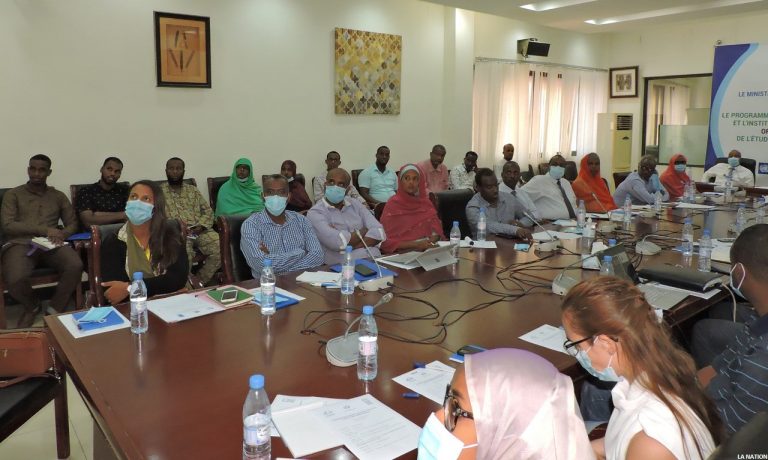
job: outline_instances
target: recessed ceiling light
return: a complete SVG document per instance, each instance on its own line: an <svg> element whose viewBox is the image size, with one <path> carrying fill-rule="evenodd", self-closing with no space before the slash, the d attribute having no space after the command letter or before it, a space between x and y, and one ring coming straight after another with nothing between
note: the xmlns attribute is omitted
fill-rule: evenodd
<svg viewBox="0 0 768 460"><path fill-rule="evenodd" d="M666 8L627 15L601 19L590 19L583 22L594 25L602 25L646 19L664 16L668 16L686 13L694 11L713 9L752 3L762 2L764 0L718 0L700 4Z"/></svg>
<svg viewBox="0 0 768 460"><path fill-rule="evenodd" d="M541 2L522 5L519 7L521 8L537 12L541 12L580 4L589 3L597 0L553 0L551 1L545 1Z"/></svg>

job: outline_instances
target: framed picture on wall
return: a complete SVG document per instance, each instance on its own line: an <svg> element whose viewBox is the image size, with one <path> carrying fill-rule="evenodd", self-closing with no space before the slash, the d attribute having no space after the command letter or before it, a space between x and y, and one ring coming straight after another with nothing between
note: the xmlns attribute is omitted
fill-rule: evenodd
<svg viewBox="0 0 768 460"><path fill-rule="evenodd" d="M634 66L632 67L611 68L609 71L610 85L610 98L615 98L638 97L638 66Z"/></svg>
<svg viewBox="0 0 768 460"><path fill-rule="evenodd" d="M155 11L154 16L155 44L156 54L157 86L194 87L211 88L210 22L208 17L186 15L160 12Z"/></svg>

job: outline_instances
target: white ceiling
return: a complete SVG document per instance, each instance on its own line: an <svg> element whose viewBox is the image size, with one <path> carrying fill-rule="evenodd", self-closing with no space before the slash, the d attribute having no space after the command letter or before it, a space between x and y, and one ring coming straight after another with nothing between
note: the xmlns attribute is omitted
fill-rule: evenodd
<svg viewBox="0 0 768 460"><path fill-rule="evenodd" d="M578 0L425 0L434 3L501 16L555 28L585 33L594 33L631 30L659 24L666 24L703 18L743 14L759 11L768 11L768 0L595 0L560 8L537 12L521 8L520 5L568 2L574 3ZM614 18L623 18L630 19L635 15L654 16L642 19L627 20L612 24L598 25L586 24L585 20L604 20Z"/></svg>

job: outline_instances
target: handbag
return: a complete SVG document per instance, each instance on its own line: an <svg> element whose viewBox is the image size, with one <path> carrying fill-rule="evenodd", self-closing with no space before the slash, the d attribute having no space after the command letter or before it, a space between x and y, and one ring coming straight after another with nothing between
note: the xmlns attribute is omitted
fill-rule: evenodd
<svg viewBox="0 0 768 460"><path fill-rule="evenodd" d="M53 349L49 344L46 332L41 328L31 328L27 329L20 329L0 331L0 378L11 378L7 380L0 380L0 388L4 388L34 377L50 377L59 378L55 365L55 354Z"/></svg>

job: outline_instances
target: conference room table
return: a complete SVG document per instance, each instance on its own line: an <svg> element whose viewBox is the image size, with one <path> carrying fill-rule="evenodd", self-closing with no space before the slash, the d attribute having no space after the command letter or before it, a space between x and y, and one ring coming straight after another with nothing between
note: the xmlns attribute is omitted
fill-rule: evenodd
<svg viewBox="0 0 768 460"><path fill-rule="evenodd" d="M257 373L265 374L267 393L273 398L277 395L351 398L368 393L420 427L439 405L424 397L412 399L402 397L408 390L391 379L412 369L415 362L428 363L435 360L455 366L448 357L465 344L476 344L486 348L511 347L529 350L552 362L559 370L577 380L585 376L575 358L522 340L518 337L542 325L560 326L560 297L551 292L551 280L566 267L575 263L568 275L585 279L598 273L577 268L584 245L579 239L563 241L564 248L555 254L514 250L514 240L493 236L497 249L460 249L458 263L430 271L394 269L393 300L376 308L377 322L380 331L378 377L367 384L357 379L356 367L335 367L326 360L324 342L343 333L350 321L359 316L362 305L375 304L384 293L357 290L351 300L343 303L339 291L296 282L297 272L278 276L278 286L305 298L297 304L277 311L272 317L262 317L257 306L248 305L177 323L166 323L152 313L147 334L135 335L128 328L75 340L56 316L45 317L53 347L94 418L94 458L149 458L156 459L197 458L240 458L242 446L242 407L248 388L248 376ZM653 238L680 234L681 220L691 215L698 235L705 224L714 230L716 238L726 234L735 209L727 206L708 211L668 209L658 218L635 217L630 226L596 238L617 237L632 253L632 242L649 234ZM664 314L669 324L678 325L702 314L713 303L726 298L723 292L708 300L690 297ZM681 264L684 260L679 252L666 250L656 256L633 257L640 266L658 263ZM343 447L308 456L308 458L355 458ZM272 438L273 457L292 457L280 438ZM245 288L257 287L257 280L240 283ZM118 309L128 317L128 305L119 305ZM401 458L416 458L415 450Z"/></svg>

